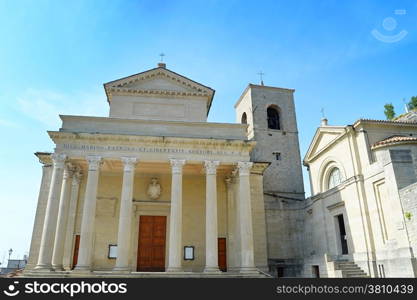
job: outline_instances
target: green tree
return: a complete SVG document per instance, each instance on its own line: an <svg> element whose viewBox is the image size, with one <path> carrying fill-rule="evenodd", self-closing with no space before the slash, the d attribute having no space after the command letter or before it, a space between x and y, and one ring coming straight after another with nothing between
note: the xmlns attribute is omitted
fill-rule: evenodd
<svg viewBox="0 0 417 300"><path fill-rule="evenodd" d="M393 107L392 103L388 103L384 105L385 110L384 111L385 117L386 115L387 120L391 120L395 117L395 113L394 106Z"/></svg>
<svg viewBox="0 0 417 300"><path fill-rule="evenodd" d="M407 105L409 110L412 110L417 109L417 96L412 96L408 104Z"/></svg>

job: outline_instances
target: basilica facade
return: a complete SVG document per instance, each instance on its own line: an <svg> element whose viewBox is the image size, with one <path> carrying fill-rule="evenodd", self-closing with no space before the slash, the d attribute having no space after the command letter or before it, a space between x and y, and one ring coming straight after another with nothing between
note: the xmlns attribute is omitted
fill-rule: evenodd
<svg viewBox="0 0 417 300"><path fill-rule="evenodd" d="M168 69L164 63L159 63L156 68L103 84L110 110L107 117L60 115L62 122L61 129L47 132L56 146L52 152L36 152L43 170L28 263L24 276L59 277L112 276L149 277L363 277L416 276L415 252L417 228L416 180L417 168L417 144L413 134L417 134L417 122L412 120L387 122L360 120L352 126L330 126L324 121L317 133L303 162L310 172L311 197L305 199L296 114L292 89L249 84L235 104L236 123L212 123L207 121L215 90Z"/></svg>

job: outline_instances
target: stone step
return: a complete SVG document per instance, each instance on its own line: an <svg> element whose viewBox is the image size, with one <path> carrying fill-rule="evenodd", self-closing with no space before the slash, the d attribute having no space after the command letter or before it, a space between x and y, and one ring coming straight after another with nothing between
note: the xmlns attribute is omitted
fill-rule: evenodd
<svg viewBox="0 0 417 300"><path fill-rule="evenodd" d="M340 262L336 264L339 264L337 265L344 266L356 266L356 264L352 262L344 262L342 263Z"/></svg>
<svg viewBox="0 0 417 300"><path fill-rule="evenodd" d="M360 267L353 262L349 261L340 261L336 262L336 269L341 270L342 272L342 276L346 278L362 278L369 277Z"/></svg>
<svg viewBox="0 0 417 300"><path fill-rule="evenodd" d="M362 271L362 269L358 267L350 267L348 268L339 268L342 270L357 271Z"/></svg>
<svg viewBox="0 0 417 300"><path fill-rule="evenodd" d="M349 275L366 275L366 273L362 271L352 272L347 272L342 270L343 273Z"/></svg>

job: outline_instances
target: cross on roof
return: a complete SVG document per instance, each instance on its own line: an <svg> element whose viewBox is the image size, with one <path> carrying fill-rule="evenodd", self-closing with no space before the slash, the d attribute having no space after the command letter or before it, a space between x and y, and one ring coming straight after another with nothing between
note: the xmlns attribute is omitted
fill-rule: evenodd
<svg viewBox="0 0 417 300"><path fill-rule="evenodd" d="M263 80L263 75L265 75L265 72L264 74L261 70L259 73L257 73L260 77L261 85L264 85Z"/></svg>
<svg viewBox="0 0 417 300"><path fill-rule="evenodd" d="M160 53L159 55L161 58L161 60L159 61L163 62L163 57L166 55L164 53Z"/></svg>
<svg viewBox="0 0 417 300"><path fill-rule="evenodd" d="M321 108L321 112L323 120L325 117L325 112L324 108Z"/></svg>

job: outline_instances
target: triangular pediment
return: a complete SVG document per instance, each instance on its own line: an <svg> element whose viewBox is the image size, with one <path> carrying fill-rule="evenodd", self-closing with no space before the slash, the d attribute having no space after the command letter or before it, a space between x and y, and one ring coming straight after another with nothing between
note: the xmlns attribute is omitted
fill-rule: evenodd
<svg viewBox="0 0 417 300"><path fill-rule="evenodd" d="M314 137L306 154L304 160L306 164L318 154L338 140L345 132L344 127L342 126L327 126L323 127L319 127L316 132Z"/></svg>
<svg viewBox="0 0 417 300"><path fill-rule="evenodd" d="M162 67L158 67L150 70L126 77L106 83L104 86L109 102L110 102L113 95L122 94L156 94L168 96L174 95L185 96L196 96L207 97L208 101L208 108L210 105L214 94L214 90L174 72Z"/></svg>
<svg viewBox="0 0 417 300"><path fill-rule="evenodd" d="M140 80L128 83L120 86L127 89L142 90L166 91L184 92L197 92L196 88L195 88L179 83L175 80L171 80L166 77L167 76L160 75L153 77L146 80Z"/></svg>

